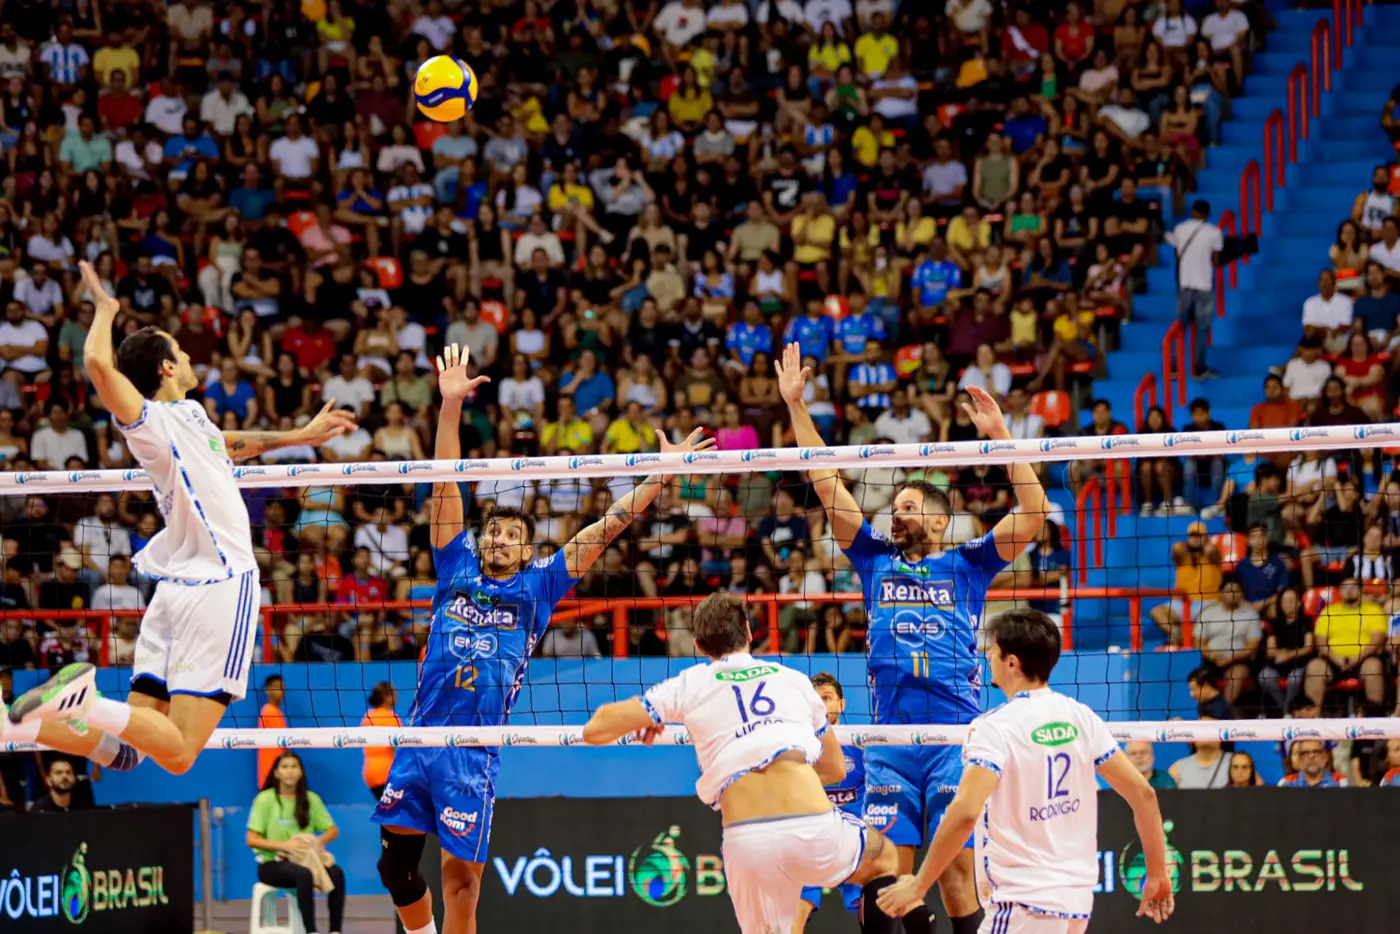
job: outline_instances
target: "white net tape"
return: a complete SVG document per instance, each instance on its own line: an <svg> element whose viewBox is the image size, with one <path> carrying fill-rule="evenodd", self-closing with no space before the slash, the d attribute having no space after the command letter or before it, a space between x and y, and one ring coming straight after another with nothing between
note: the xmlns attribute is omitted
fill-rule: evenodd
<svg viewBox="0 0 1400 934"><path fill-rule="evenodd" d="M233 469L239 485L250 487L297 487L317 485L399 482L480 481L561 477L602 478L660 473L709 474L757 471L894 467L965 466L978 463L999 464L1148 457L1262 454L1310 449L1331 450L1391 444L1400 447L1400 423L1354 426L1050 438L1043 439L693 452L682 454L645 454L317 464L240 466ZM0 473L0 495L151 488L151 481L144 469Z"/></svg>
<svg viewBox="0 0 1400 934"><path fill-rule="evenodd" d="M217 729L205 748L209 749L300 748L433 747L518 746L550 747L585 745L581 727L506 727L489 727ZM1374 740L1400 737L1400 718L1342 719L1202 721L1124 721L1108 723L1112 734L1118 741L1181 742L1210 741ZM835 728L841 743L860 746L901 745L955 746L966 742L967 725L928 725L882 726L840 725ZM670 726L655 740L655 745L686 746L693 744L687 730ZM33 742L0 742L0 752L36 751L45 748ZM611 745L635 745L637 740L629 735Z"/></svg>

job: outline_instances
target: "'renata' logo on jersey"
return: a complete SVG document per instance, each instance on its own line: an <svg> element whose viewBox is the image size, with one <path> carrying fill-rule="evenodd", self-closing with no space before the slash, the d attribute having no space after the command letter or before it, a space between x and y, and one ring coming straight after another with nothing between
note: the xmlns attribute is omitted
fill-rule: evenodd
<svg viewBox="0 0 1400 934"><path fill-rule="evenodd" d="M892 576L879 581L880 587L877 603L881 606L930 606L951 609L955 603L953 582L947 580L937 581L920 580L912 577Z"/></svg>
<svg viewBox="0 0 1400 934"><path fill-rule="evenodd" d="M443 608L443 612L450 619L468 626L504 629L515 629L517 622L516 607L509 605L498 605L498 599L478 589L469 595L461 591L455 592L453 599Z"/></svg>
<svg viewBox="0 0 1400 934"><path fill-rule="evenodd" d="M723 670L715 672L715 679L724 682L745 682L777 674L781 670L777 665L763 664L729 672Z"/></svg>
<svg viewBox="0 0 1400 934"><path fill-rule="evenodd" d="M1031 732L1031 738L1034 743L1044 746L1060 746L1074 741L1079 738L1080 732L1076 726L1067 722L1051 722L1035 728Z"/></svg>

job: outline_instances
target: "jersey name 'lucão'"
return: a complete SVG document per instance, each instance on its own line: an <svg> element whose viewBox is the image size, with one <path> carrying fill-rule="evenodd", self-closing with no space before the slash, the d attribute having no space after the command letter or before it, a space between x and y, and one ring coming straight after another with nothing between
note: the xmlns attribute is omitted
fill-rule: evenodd
<svg viewBox="0 0 1400 934"><path fill-rule="evenodd" d="M811 764L822 756L821 736L829 729L825 706L806 676L776 663L758 661L748 654L736 653L714 662L696 665L646 691L642 701L657 723L682 723L690 733L702 773L695 787L701 800L717 809L724 788L749 772L761 770L787 752L798 752Z"/></svg>

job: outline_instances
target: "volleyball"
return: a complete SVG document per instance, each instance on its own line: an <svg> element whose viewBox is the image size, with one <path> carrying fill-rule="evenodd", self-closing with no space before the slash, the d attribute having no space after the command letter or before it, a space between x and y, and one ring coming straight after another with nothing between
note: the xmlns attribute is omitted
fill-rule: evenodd
<svg viewBox="0 0 1400 934"><path fill-rule="evenodd" d="M414 93L418 108L426 116L435 121L446 122L462 119L474 103L478 88L477 79L471 67L463 61L451 56L436 56L425 61L417 70L414 83Z"/></svg>

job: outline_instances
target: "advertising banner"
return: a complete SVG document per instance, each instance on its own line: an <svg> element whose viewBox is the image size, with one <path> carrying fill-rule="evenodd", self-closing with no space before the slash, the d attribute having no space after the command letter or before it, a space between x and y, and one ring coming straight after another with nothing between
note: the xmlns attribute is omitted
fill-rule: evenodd
<svg viewBox="0 0 1400 934"><path fill-rule="evenodd" d="M1400 795L1377 789L1308 791L1297 789L1260 789L1159 792L1177 893L1177 913L1171 924L1185 931L1279 928L1374 931L1394 929L1394 893L1400 890L1400 860L1394 859L1394 827L1400 826ZM665 930L670 934L710 934L737 929L722 870L720 817L693 798L587 799L502 799L497 805L480 907L481 930L567 930L581 934L610 934L631 930ZM1134 917L1144 866L1130 809L1112 792L1100 792L1099 887L1091 930L1097 934L1143 932L1150 924ZM832 892L806 929L814 934L855 931L859 927Z"/></svg>
<svg viewBox="0 0 1400 934"><path fill-rule="evenodd" d="M135 807L0 816L0 929L9 934L45 934L59 932L90 934L122 934L138 931L160 934L191 934L193 928L194 864L194 835L191 808L178 806Z"/></svg>

